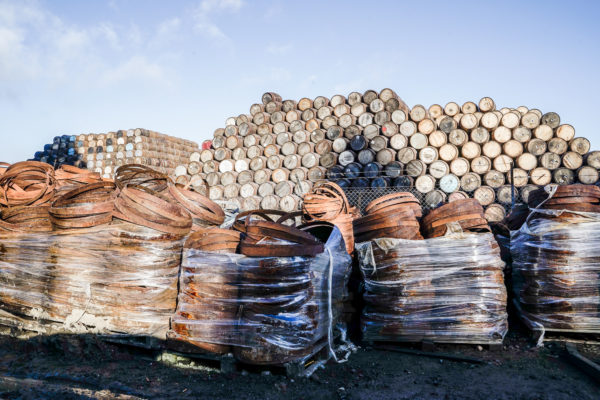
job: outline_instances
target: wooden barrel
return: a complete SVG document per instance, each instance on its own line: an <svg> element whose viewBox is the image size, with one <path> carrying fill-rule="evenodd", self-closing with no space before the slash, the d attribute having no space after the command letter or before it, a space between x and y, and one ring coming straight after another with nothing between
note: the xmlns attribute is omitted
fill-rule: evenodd
<svg viewBox="0 0 600 400"><path fill-rule="evenodd" d="M261 135L260 144L263 148L272 145L274 146L276 142L276 135L272 134L267 134L262 136Z"/></svg>
<svg viewBox="0 0 600 400"><path fill-rule="evenodd" d="M582 156L578 153L573 151L568 151L570 152L565 153L562 158L562 164L563 166L572 170L575 170L582 166L583 160Z"/></svg>
<svg viewBox="0 0 600 400"><path fill-rule="evenodd" d="M399 133L392 136L389 141L389 144L392 149L399 150L407 146L408 142L408 141L407 137Z"/></svg>
<svg viewBox="0 0 600 400"><path fill-rule="evenodd" d="M374 117L374 122L378 125L382 126L386 123L391 121L391 114L384 110L376 113Z"/></svg>
<svg viewBox="0 0 600 400"><path fill-rule="evenodd" d="M491 161L488 157L484 156L479 156L471 160L471 171L472 171L478 174L482 175L490 171L492 162Z"/></svg>
<svg viewBox="0 0 600 400"><path fill-rule="evenodd" d="M519 142L515 140L510 140L503 144L503 153L511 158L515 159L520 156L523 152L523 145Z"/></svg>
<svg viewBox="0 0 600 400"><path fill-rule="evenodd" d="M278 155L274 155L267 158L266 166L271 170L273 170L281 167L283 163L284 157L285 156Z"/></svg>
<svg viewBox="0 0 600 400"><path fill-rule="evenodd" d="M560 167L561 163L561 158L558 154L546 152L539 159L540 165L545 168L550 170L554 170L559 167Z"/></svg>
<svg viewBox="0 0 600 400"><path fill-rule="evenodd" d="M453 130L457 129L458 125L454 119L450 117L446 116L440 118L439 121L438 125L440 130L441 131L447 134L450 134Z"/></svg>
<svg viewBox="0 0 600 400"><path fill-rule="evenodd" d="M511 204L512 202L512 187L509 185L505 185L497 189L496 197L498 202L502 204ZM515 192L515 197L516 195L516 190Z"/></svg>
<svg viewBox="0 0 600 400"><path fill-rule="evenodd" d="M396 123L397 125L401 125L402 123L406 121L406 113L402 110L396 110L392 112L391 117L392 122Z"/></svg>
<svg viewBox="0 0 600 400"><path fill-rule="evenodd" d="M446 201L446 195L443 191L439 190L432 190L424 196L424 205L433 208L438 206L442 204Z"/></svg>
<svg viewBox="0 0 600 400"><path fill-rule="evenodd" d="M408 137L410 137L416 133L417 133L417 124L413 121L406 121L399 125L399 132L404 135Z"/></svg>
<svg viewBox="0 0 600 400"><path fill-rule="evenodd" d="M515 187L522 187L528 184L529 180L529 172L521 169L519 168L514 168L512 172L512 177L514 177L514 179L511 178L511 173L507 174L509 183L513 183Z"/></svg>
<svg viewBox="0 0 600 400"><path fill-rule="evenodd" d="M375 161L376 153L371 149L364 149L359 152L357 156L357 161L364 165L365 165L374 161Z"/></svg>
<svg viewBox="0 0 600 400"><path fill-rule="evenodd" d="M440 179L439 184L441 190L446 193L452 193L458 191L460 187L460 178L453 174L447 174Z"/></svg>
<svg viewBox="0 0 600 400"><path fill-rule="evenodd" d="M546 124L551 128L553 129L558 127L560 123L560 118L558 114L554 112L549 112L541 116L541 122L542 124Z"/></svg>
<svg viewBox="0 0 600 400"><path fill-rule="evenodd" d="M420 192L424 194L428 193L433 190L434 190L436 181L432 176L428 175L423 175L418 177L415 181L415 188Z"/></svg>
<svg viewBox="0 0 600 400"><path fill-rule="evenodd" d="M391 121L390 121L383 123L381 127L381 132L384 136L389 137L391 137L398 133L399 131L398 125Z"/></svg>
<svg viewBox="0 0 600 400"><path fill-rule="evenodd" d="M466 131L470 131L476 127L477 127L478 123L477 117L473 114L463 114L461 118L459 123L460 127Z"/></svg>
<svg viewBox="0 0 600 400"><path fill-rule="evenodd" d="M409 162L416 159L417 157L417 150L411 147L405 147L399 150L398 150L396 158L398 161L405 165Z"/></svg>
<svg viewBox="0 0 600 400"><path fill-rule="evenodd" d="M362 94L358 92L351 92L348 96L347 100L348 104L352 106L356 104L360 104L362 101Z"/></svg>
<svg viewBox="0 0 600 400"><path fill-rule="evenodd" d="M237 181L240 185L244 185L244 184L253 182L254 176L254 172L249 170L245 170L247 171L242 171L238 173L237 177Z"/></svg>
<svg viewBox="0 0 600 400"><path fill-rule="evenodd" d="M447 143L447 134L439 130L432 132L429 136L428 140L430 145L434 147L439 148Z"/></svg>
<svg viewBox="0 0 600 400"><path fill-rule="evenodd" d="M290 180L293 182L300 182L306 180L308 176L308 169L303 167L299 167L292 170L291 169L290 176Z"/></svg>
<svg viewBox="0 0 600 400"><path fill-rule="evenodd" d="M498 171L494 170L491 170L485 174L483 180L484 178L484 182L488 187L497 188L505 184L505 175L502 173Z"/></svg>
<svg viewBox="0 0 600 400"><path fill-rule="evenodd" d="M550 126L543 124L533 130L535 138L537 138L545 141L549 141L553 136L553 130Z"/></svg>
<svg viewBox="0 0 600 400"><path fill-rule="evenodd" d="M312 153L314 150L314 143L309 143L306 142L298 144L297 149L297 153L300 157L308 153Z"/></svg>
<svg viewBox="0 0 600 400"><path fill-rule="evenodd" d="M492 130L497 128L500 122L500 120L496 114L492 112L487 112L483 114L481 118L480 123L485 129Z"/></svg>
<svg viewBox="0 0 600 400"><path fill-rule="evenodd" d="M560 138L556 137L550 139L547 145L548 151L552 153L554 153L558 155L561 155L567 152L569 147L568 143L564 140Z"/></svg>
<svg viewBox="0 0 600 400"><path fill-rule="evenodd" d="M533 184L540 185L545 185L549 184L552 180L552 173L548 169L541 167L540 167L533 169L530 173L530 179Z"/></svg>
<svg viewBox="0 0 600 400"><path fill-rule="evenodd" d="M257 195L259 186L258 184L251 182L241 185L239 193L240 197L245 198L251 197Z"/></svg>
<svg viewBox="0 0 600 400"><path fill-rule="evenodd" d="M338 125L343 128L345 129L349 127L349 126L353 126L356 122L357 121L357 117L356 117L351 114L344 114L338 118Z"/></svg>
<svg viewBox="0 0 600 400"><path fill-rule="evenodd" d="M225 186L224 185L223 192L223 197L227 199L233 199L238 197L239 195L240 185L236 183L232 183Z"/></svg>
<svg viewBox="0 0 600 400"><path fill-rule="evenodd" d="M275 189L275 183L273 182L267 181L267 182L260 183L258 187L257 192L260 197L264 197L273 194Z"/></svg>
<svg viewBox="0 0 600 400"><path fill-rule="evenodd" d="M356 161L356 155L353 151L347 150L339 154L338 159L338 163L343 166L345 166Z"/></svg>
<svg viewBox="0 0 600 400"><path fill-rule="evenodd" d="M297 144L308 142L310 141L310 136L308 132L302 129L298 129L293 132L292 137L293 142Z"/></svg>
<svg viewBox="0 0 600 400"><path fill-rule="evenodd" d="M325 154L320 157L319 162L320 165L326 168L329 168L337 164L338 160L338 156L335 152L331 152Z"/></svg>
<svg viewBox="0 0 600 400"><path fill-rule="evenodd" d="M410 137L409 141L411 146L416 149L419 150L427 146L428 144L428 140L427 136L421 133L415 133Z"/></svg>
<svg viewBox="0 0 600 400"><path fill-rule="evenodd" d="M592 185L598 183L599 174L597 169L589 166L583 166L578 169L577 174L578 180L580 183Z"/></svg>
<svg viewBox="0 0 600 400"><path fill-rule="evenodd" d="M443 108L439 105L437 104L433 104L428 108L428 112L430 116L430 117L434 119L442 116L444 111L443 112Z"/></svg>
<svg viewBox="0 0 600 400"><path fill-rule="evenodd" d="M426 165L420 160L411 160L405 164L405 169L406 175L416 178L416 177L424 175L426 172Z"/></svg>
<svg viewBox="0 0 600 400"><path fill-rule="evenodd" d="M262 146L254 145L256 146L251 146L247 148L246 153L246 157L250 159L252 159L256 157L259 157L263 155L263 150Z"/></svg>
<svg viewBox="0 0 600 400"><path fill-rule="evenodd" d="M460 187L462 190L467 192L471 192L475 190L481 186L481 179L479 175L475 173L469 172L461 176Z"/></svg>
<svg viewBox="0 0 600 400"><path fill-rule="evenodd" d="M220 161L231 158L231 152L229 149L220 147L214 150L214 158L215 160ZM205 163L210 160L206 160L208 161L204 161L204 163Z"/></svg>
<svg viewBox="0 0 600 400"><path fill-rule="evenodd" d="M515 128L519 125L521 117L519 113L511 111L503 115L501 119L501 124L505 127L510 129L514 129Z"/></svg>
<svg viewBox="0 0 600 400"><path fill-rule="evenodd" d="M569 142L569 146L570 150L577 153L581 155L584 155L589 152L590 148L590 143L588 139L581 137L580 138L576 138L572 140Z"/></svg>
<svg viewBox="0 0 600 400"><path fill-rule="evenodd" d="M249 164L250 160L248 159L239 159L241 160L236 160L234 164L234 170L239 173L240 172L249 170Z"/></svg>
<svg viewBox="0 0 600 400"><path fill-rule="evenodd" d="M556 130L556 136L566 141L566 142L570 142L575 136L575 129L570 125L568 124L564 124L559 126Z"/></svg>
<svg viewBox="0 0 600 400"><path fill-rule="evenodd" d="M593 167L597 169L600 169L600 151L593 151L588 153L584 156L584 160L586 164L587 165Z"/></svg>
<svg viewBox="0 0 600 400"><path fill-rule="evenodd" d="M261 169L263 169L267 167L267 160L268 158L264 156L260 156L251 159L249 164L249 168L253 171L257 171Z"/></svg>
<svg viewBox="0 0 600 400"><path fill-rule="evenodd" d="M326 178L326 172L327 172L326 168L325 168L317 166L309 169L307 173L307 177L309 181L313 182L317 182Z"/></svg>
<svg viewBox="0 0 600 400"><path fill-rule="evenodd" d="M299 209L300 199L298 196L291 194L293 195L287 195L282 197L279 202L279 207L282 211L287 212L291 212L295 211Z"/></svg>
<svg viewBox="0 0 600 400"><path fill-rule="evenodd" d="M269 181L271 176L272 172L271 170L263 169L259 169L261 170L254 171L254 182L260 185Z"/></svg>
<svg viewBox="0 0 600 400"><path fill-rule="evenodd" d="M423 134L428 135L435 131L436 127L436 125L434 121L428 118L425 118L418 123L418 131Z"/></svg>
<svg viewBox="0 0 600 400"><path fill-rule="evenodd" d="M521 124L526 128L531 129L535 129L540 123L540 118L535 112L527 111L521 118Z"/></svg>
<svg viewBox="0 0 600 400"><path fill-rule="evenodd" d="M396 153L393 149L389 149L385 148L377 152L376 157L377 162L381 164L382 165L386 165L395 160L396 157ZM359 152L359 156L360 158L360 154Z"/></svg>
<svg viewBox="0 0 600 400"><path fill-rule="evenodd" d="M410 116L412 120L412 121L419 122L424 119L428 117L428 115L427 111L423 105L417 104L410 111Z"/></svg>
<svg viewBox="0 0 600 400"><path fill-rule="evenodd" d="M462 157L467 158L465 159L471 160L481 155L481 146L475 142L469 141L463 145L461 149L461 153Z"/></svg>
<svg viewBox="0 0 600 400"><path fill-rule="evenodd" d="M223 199L223 187L219 185L213 185L215 186L210 186L208 189L208 195L209 199L214 200L218 200Z"/></svg>
<svg viewBox="0 0 600 400"><path fill-rule="evenodd" d="M467 159L460 157L451 161L450 166L450 171L455 175L461 177L463 176L470 171L470 163Z"/></svg>
<svg viewBox="0 0 600 400"><path fill-rule="evenodd" d="M344 136L350 140L351 140L356 136L360 135L362 133L362 129L360 126L356 125L349 125L344 131Z"/></svg>
<svg viewBox="0 0 600 400"><path fill-rule="evenodd" d="M334 140L333 141L332 146L332 150L337 153L340 153L346 150L349 146L349 142L350 142L347 138L343 137L339 137Z"/></svg>
<svg viewBox="0 0 600 400"><path fill-rule="evenodd" d="M450 173L450 168L447 162L442 160L434 160L429 166L428 170L430 175L437 179L439 179L446 175Z"/></svg>
<svg viewBox="0 0 600 400"><path fill-rule="evenodd" d="M383 136L378 136L370 140L369 145L370 148L377 152L387 148L388 142L388 138ZM395 157L395 151L394 153L394 159Z"/></svg>
<svg viewBox="0 0 600 400"><path fill-rule="evenodd" d="M464 130L460 129L455 129L450 132L450 133L448 137L449 142L454 145L458 147L460 147L468 141L468 136L466 132Z"/></svg>
<svg viewBox="0 0 600 400"><path fill-rule="evenodd" d="M497 142L500 143L505 143L509 141L512 137L512 133L511 129L508 128L503 126L498 126L492 133L492 139Z"/></svg>
<svg viewBox="0 0 600 400"><path fill-rule="evenodd" d="M220 161L218 170L222 173L232 171L234 170L235 165L233 160L227 159L227 160ZM203 164L205 165L209 164L207 163Z"/></svg>
<svg viewBox="0 0 600 400"><path fill-rule="evenodd" d="M528 203L529 194L534 191L538 189L539 188L535 185L527 185L520 189L521 200L522 199L524 203Z"/></svg>
<svg viewBox="0 0 600 400"><path fill-rule="evenodd" d="M475 190L472 197L479 201L480 204L485 207L495 202L496 196L495 192L493 188L488 186L481 186Z"/></svg>
<svg viewBox="0 0 600 400"><path fill-rule="evenodd" d="M469 198L468 194L462 191L458 191L451 193L448 197L448 202L454 202L458 200L461 200Z"/></svg>
<svg viewBox="0 0 600 400"><path fill-rule="evenodd" d="M284 168L278 168L274 169L271 175L271 180L276 183L282 182L283 181L287 181L289 177L289 170L288 170Z"/></svg>
<svg viewBox="0 0 600 400"><path fill-rule="evenodd" d="M530 140L527 144L527 151L535 156L539 156L545 153L547 149L547 142L541 139L537 138Z"/></svg>
<svg viewBox="0 0 600 400"><path fill-rule="evenodd" d="M458 104L454 102L450 102L446 104L444 108L444 113L449 116L453 116L457 115L460 111L460 108Z"/></svg>
<svg viewBox="0 0 600 400"><path fill-rule="evenodd" d="M312 182L308 181L300 181L295 184L294 189L294 193L298 196L302 197L311 191L313 185Z"/></svg>
<svg viewBox="0 0 600 400"><path fill-rule="evenodd" d="M513 129L512 134L513 139L517 141L522 143L526 143L531 139L532 135L531 130L523 126L516 127L518 128Z"/></svg>
<svg viewBox="0 0 600 400"><path fill-rule="evenodd" d="M303 167L310 168L317 166L319 161L319 157L318 154L310 153L308 153L303 156L302 155L301 163Z"/></svg>
<svg viewBox="0 0 600 400"><path fill-rule="evenodd" d="M272 134L272 125L267 123L263 123L263 124L258 125L257 130L257 134L262 137L262 136L270 134Z"/></svg>
<svg viewBox="0 0 600 400"><path fill-rule="evenodd" d="M496 109L496 106L493 100L489 97L483 97L479 102L479 108L483 113L487 112L492 111Z"/></svg>
<svg viewBox="0 0 600 400"><path fill-rule="evenodd" d="M332 152L332 141L325 139L315 144L315 152L319 155L321 155Z"/></svg>
<svg viewBox="0 0 600 400"><path fill-rule="evenodd" d="M263 197L260 203L260 207L263 209L277 209L279 206L279 198L272 194Z"/></svg>
<svg viewBox="0 0 600 400"><path fill-rule="evenodd" d="M281 181L276 183L275 188L275 193L279 198L293 194L294 186L293 182L287 181Z"/></svg>
<svg viewBox="0 0 600 400"><path fill-rule="evenodd" d="M553 171L552 175L554 183L561 185L569 185L574 183L575 179L575 175L573 170L566 168L558 168Z"/></svg>
<svg viewBox="0 0 600 400"><path fill-rule="evenodd" d="M301 111L304 111L313 107L313 102L311 99L307 98L303 98L299 100L297 104L297 108Z"/></svg>
<svg viewBox="0 0 600 400"><path fill-rule="evenodd" d="M438 151L436 148L431 146L428 146L421 149L418 154L419 159L422 161L426 164L430 164L436 160L438 159Z"/></svg>
<svg viewBox="0 0 600 400"><path fill-rule="evenodd" d="M216 172L212 172L207 174L206 175L206 182L209 187L213 186L221 184L220 183L220 175Z"/></svg>
<svg viewBox="0 0 600 400"><path fill-rule="evenodd" d="M532 170L537 167L537 163L538 161L536 156L530 153L523 153L518 157L516 161L516 165L520 168L526 171L528 171Z"/></svg>
<svg viewBox="0 0 600 400"><path fill-rule="evenodd" d="M458 150L456 146L448 143L443 145L439 148L438 154L440 159L450 162L451 161L458 157Z"/></svg>
<svg viewBox="0 0 600 400"><path fill-rule="evenodd" d="M247 158L247 152L246 148L242 147L241 148L237 148L232 151L232 159L235 160L239 160Z"/></svg>
<svg viewBox="0 0 600 400"><path fill-rule="evenodd" d="M491 223L492 222L499 222L501 221L505 218L506 214L506 210L501 205L497 204L490 204L485 210L484 212L484 216L487 221Z"/></svg>
<svg viewBox="0 0 600 400"><path fill-rule="evenodd" d="M482 145L482 151L485 156L491 158L489 159L494 159L502 153L502 147L498 142L494 141L489 141Z"/></svg>

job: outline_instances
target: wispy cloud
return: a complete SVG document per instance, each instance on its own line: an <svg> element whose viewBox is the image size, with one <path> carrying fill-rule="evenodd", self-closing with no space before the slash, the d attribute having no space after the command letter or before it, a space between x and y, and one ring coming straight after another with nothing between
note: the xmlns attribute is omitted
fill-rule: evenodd
<svg viewBox="0 0 600 400"><path fill-rule="evenodd" d="M194 22L194 27L196 31L208 37L217 41L216 44L231 46L231 40L223 30L219 27L215 21L215 14L224 13L236 13L243 7L244 3L242 0L203 0L196 9L193 14Z"/></svg>
<svg viewBox="0 0 600 400"><path fill-rule="evenodd" d="M266 52L273 55L285 55L290 53L294 46L290 43L286 43L288 44L269 44L267 48L266 47Z"/></svg>

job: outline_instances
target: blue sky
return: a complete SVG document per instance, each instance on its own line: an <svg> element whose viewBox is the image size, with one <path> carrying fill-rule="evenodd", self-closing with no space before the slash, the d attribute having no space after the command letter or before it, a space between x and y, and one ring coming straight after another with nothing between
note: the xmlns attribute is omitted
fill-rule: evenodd
<svg viewBox="0 0 600 400"><path fill-rule="evenodd" d="M173 1L121 0L54 1L0 0L0 161L14 162L29 158L55 135L86 133L141 127L201 142L212 137L213 130L224 125L225 118L243 113L267 91L277 91L285 98L295 99L392 87L409 105L472 101L490 95L499 106L517 107L521 105L559 113L562 121L574 125L578 136L589 137L595 150L600 148L600 132L598 125L600 82L598 71L600 56L600 2L592 1L377 1L187 0Z"/></svg>

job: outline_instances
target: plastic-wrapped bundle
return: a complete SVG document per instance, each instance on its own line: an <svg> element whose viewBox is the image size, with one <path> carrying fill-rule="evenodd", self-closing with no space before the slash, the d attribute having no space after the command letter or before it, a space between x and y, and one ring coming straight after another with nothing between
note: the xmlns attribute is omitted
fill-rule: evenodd
<svg viewBox="0 0 600 400"><path fill-rule="evenodd" d="M570 330L584 332L600 332L600 237L600 214L583 212L571 212L556 210L542 210L538 209L519 231L511 232L511 251L513 259L513 282L515 293L520 305L522 316L530 322L532 326L547 330Z"/></svg>
<svg viewBox="0 0 600 400"><path fill-rule="evenodd" d="M320 350L332 336L330 330L338 323L342 308L342 303L347 295L346 286L351 268L351 259L345 250L345 245L339 230L334 227L325 245L325 251L313 257L258 257L185 249L180 282L180 291L177 312L172 319L170 336L193 344L206 350L221 353L233 350L235 357L247 363L276 365L305 358Z"/></svg>
<svg viewBox="0 0 600 400"><path fill-rule="evenodd" d="M363 337L365 341L398 341L415 342L426 340L443 343L496 343L502 340L508 329L506 306L507 297L503 279L504 262L500 258L498 247L491 233L459 233L443 237L423 240L411 240L384 238L358 244L359 264L364 278L365 290L364 298L366 305L362 315Z"/></svg>
<svg viewBox="0 0 600 400"><path fill-rule="evenodd" d="M0 310L4 311L4 322L39 332L84 332L117 333L151 336L164 338L168 329L170 317L176 306L178 275L184 238L159 232L152 229L124 222L115 221L111 224L88 229L71 230L46 234L16 234L0 236Z"/></svg>

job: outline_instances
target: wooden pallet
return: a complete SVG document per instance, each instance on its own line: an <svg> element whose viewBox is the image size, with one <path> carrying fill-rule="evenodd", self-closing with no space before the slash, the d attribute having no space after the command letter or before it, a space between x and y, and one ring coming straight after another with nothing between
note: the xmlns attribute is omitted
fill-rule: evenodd
<svg viewBox="0 0 600 400"><path fill-rule="evenodd" d="M557 329L553 328L543 327L543 330L534 324L523 315L521 307L517 299L513 299L513 304L516 310L520 320L529 331L531 335L532 340L539 344L543 342L566 342L588 344L600 344L600 329L594 330Z"/></svg>
<svg viewBox="0 0 600 400"><path fill-rule="evenodd" d="M326 342L321 345L310 357L294 362L290 362L280 365L256 365L245 363L234 358L233 354L217 354L204 351L188 343L172 339L168 339L166 343L166 348L158 355L157 360L163 362L179 367L186 368L213 368L223 373L231 373L239 371L246 371L254 373L263 373L267 372L280 375L283 374L291 378L305 376L310 376L321 363L326 362L330 359L329 350Z"/></svg>
<svg viewBox="0 0 600 400"><path fill-rule="evenodd" d="M503 348L503 340L491 340L487 341L479 340L457 339L439 340L432 340L423 338L419 340L411 337L412 338L399 338L395 340L363 340L364 344L371 347L380 349L389 348L397 348L418 347L424 352L431 352L436 351L438 345L457 345L480 346L490 351L501 351Z"/></svg>

